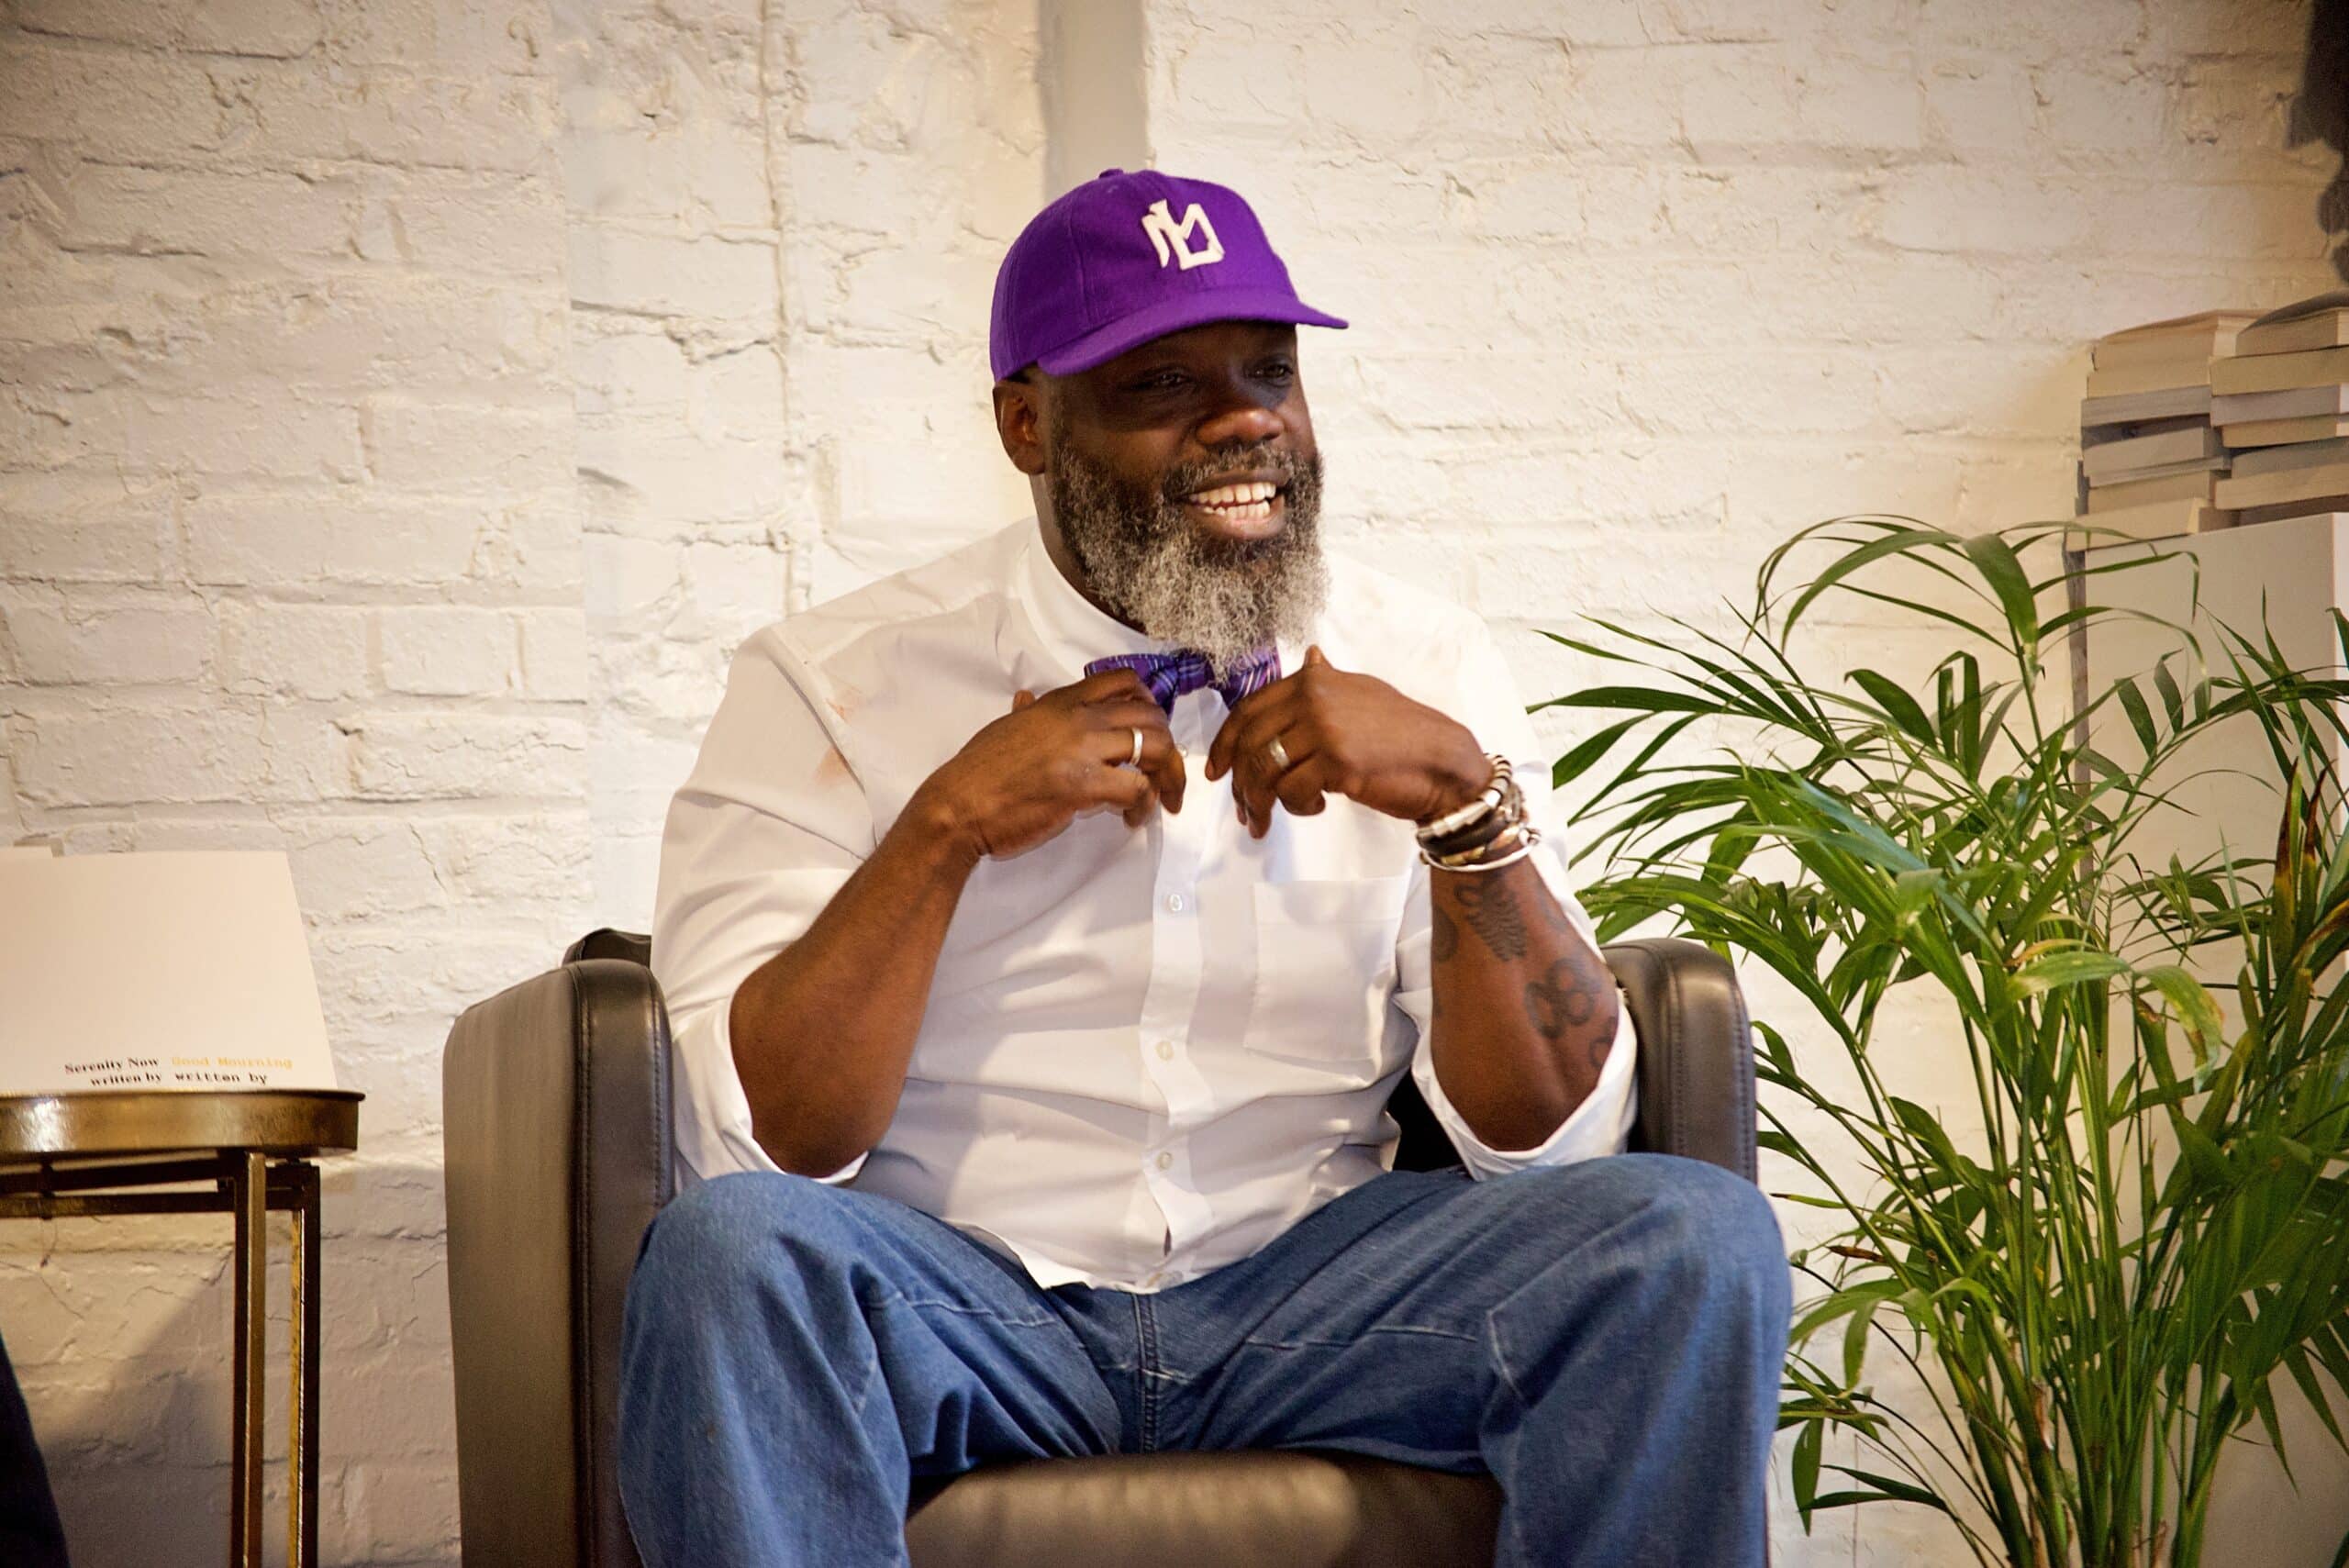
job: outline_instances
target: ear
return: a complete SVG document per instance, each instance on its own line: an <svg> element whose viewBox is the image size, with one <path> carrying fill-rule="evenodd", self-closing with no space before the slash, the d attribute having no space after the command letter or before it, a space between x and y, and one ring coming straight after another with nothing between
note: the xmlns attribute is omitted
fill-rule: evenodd
<svg viewBox="0 0 2349 1568"><path fill-rule="evenodd" d="M1017 470L1032 477L1045 473L1043 388L1030 373L1026 378L998 380L993 386L994 409L1000 440L1007 454Z"/></svg>

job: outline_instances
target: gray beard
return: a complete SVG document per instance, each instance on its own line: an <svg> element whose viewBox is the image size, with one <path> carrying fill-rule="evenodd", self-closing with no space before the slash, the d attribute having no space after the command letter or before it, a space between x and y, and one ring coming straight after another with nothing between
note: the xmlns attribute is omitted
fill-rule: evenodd
<svg viewBox="0 0 2349 1568"><path fill-rule="evenodd" d="M1275 640L1304 641L1325 603L1329 573L1317 537L1321 472L1318 455L1305 463L1263 448L1175 470L1159 492L1137 491L1056 439L1047 482L1062 539L1084 571L1089 593L1113 613L1154 639L1203 651L1219 672L1230 669L1247 654ZM1183 514L1178 498L1226 473L1250 468L1280 472L1285 477L1286 526L1272 539L1234 544L1202 535Z"/></svg>

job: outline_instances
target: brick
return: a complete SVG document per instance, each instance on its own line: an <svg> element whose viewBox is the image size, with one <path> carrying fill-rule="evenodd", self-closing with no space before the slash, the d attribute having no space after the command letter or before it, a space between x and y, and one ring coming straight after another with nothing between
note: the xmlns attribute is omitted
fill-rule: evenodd
<svg viewBox="0 0 2349 1568"><path fill-rule="evenodd" d="M620 814L631 820L648 822L659 819L689 774L699 749L698 738L687 739L673 734L651 734L634 727L625 716L610 712L598 717L593 730L592 751L598 809Z"/></svg>
<svg viewBox="0 0 2349 1568"><path fill-rule="evenodd" d="M596 476L586 495L591 521L636 532L648 521L671 529L683 520L697 524L763 522L774 515L783 500L785 477L770 444L704 439L675 423L582 418L578 427L580 465Z"/></svg>
<svg viewBox="0 0 2349 1568"><path fill-rule="evenodd" d="M482 796L523 799L567 798L584 795L588 784L581 763L586 745L584 727L574 720L460 712L426 713L389 712L363 716L348 725L357 798L384 801L448 799Z"/></svg>
<svg viewBox="0 0 2349 1568"><path fill-rule="evenodd" d="M577 411L583 416L655 415L671 419L683 414L696 371L686 360L681 344L666 333L624 318L594 318L594 326L583 321L572 354Z"/></svg>
<svg viewBox="0 0 2349 1568"><path fill-rule="evenodd" d="M106 160L177 159L221 149L233 132L237 113L216 97L209 72L196 60L112 50L94 50L67 41L18 36L0 50L0 134L61 149L58 157ZM51 0L61 12L80 13L79 0ZM151 9L130 0L119 0L121 15Z"/></svg>
<svg viewBox="0 0 2349 1568"><path fill-rule="evenodd" d="M34 684L72 685L178 684L202 680L208 663L215 618L206 606L195 598L150 595L100 599L45 590L37 592L0 591L0 631L14 647L17 676Z"/></svg>
<svg viewBox="0 0 2349 1568"><path fill-rule="evenodd" d="M1901 175L1888 186L1875 228L1885 241L1898 248L1932 251L1966 251L2011 256L2040 257L2077 247L2087 238L2097 204L2081 189L2021 174L1953 172L1922 170Z"/></svg>
<svg viewBox="0 0 2349 1568"><path fill-rule="evenodd" d="M2165 120L2171 92L2168 83L2148 73L2057 66L2036 72L2034 82L2042 107L2044 134L2070 158L2100 153L2122 157L2134 165L2165 140Z"/></svg>
<svg viewBox="0 0 2349 1568"><path fill-rule="evenodd" d="M224 606L221 617L222 674L227 690L250 696L287 695L302 699L327 700L363 696L369 692L367 617L362 609L324 606L232 603Z"/></svg>
<svg viewBox="0 0 2349 1568"><path fill-rule="evenodd" d="M445 909L451 902L414 821L338 816L301 820L291 825L289 852L299 899L305 914L314 921L378 923L391 917ZM322 987L328 996L349 995L351 983L327 986L324 962L320 963ZM387 955L378 951L373 957L378 963Z"/></svg>
<svg viewBox="0 0 2349 1568"><path fill-rule="evenodd" d="M357 254L370 261L390 262L447 275L552 281L559 279L565 262L560 195L552 183L529 176L410 169L390 178L369 180L358 197L353 242Z"/></svg>
<svg viewBox="0 0 2349 1568"><path fill-rule="evenodd" d="M208 478L351 481L362 476L361 417L357 410L279 391L244 397L128 397L123 402L124 461L134 472L201 475Z"/></svg>
<svg viewBox="0 0 2349 1568"><path fill-rule="evenodd" d="M0 577L75 583L156 581L162 571L164 546L171 528L171 487L160 483L128 484L119 477L77 473L0 473Z"/></svg>
<svg viewBox="0 0 2349 1568"><path fill-rule="evenodd" d="M248 259L344 256L352 247L354 195L347 183L267 172L229 173L84 163L66 186L68 207L61 240L68 249Z"/></svg>
<svg viewBox="0 0 2349 1568"><path fill-rule="evenodd" d="M514 620L502 610L470 607L413 607L378 611L373 617L384 685L388 691L411 695L498 696L511 693L519 684L518 641Z"/></svg>
<svg viewBox="0 0 2349 1568"><path fill-rule="evenodd" d="M321 20L316 0L212 0L191 12L181 38L182 46L192 50L264 58L294 58L308 52L321 40Z"/></svg>
<svg viewBox="0 0 2349 1568"><path fill-rule="evenodd" d="M464 490L523 494L563 484L572 467L567 411L557 407L468 403L423 403L390 396L371 397L358 417L368 473L377 484L418 492L450 494Z"/></svg>
<svg viewBox="0 0 2349 1568"><path fill-rule="evenodd" d="M189 571L198 583L242 586L307 587L322 584L444 585L467 575L488 523L478 503L423 501L323 493L309 496L228 490L203 494L188 503L185 526Z"/></svg>
<svg viewBox="0 0 2349 1568"><path fill-rule="evenodd" d="M509 172L549 172L562 124L551 83L522 77L473 78L420 74L400 67L340 67L330 75L274 66L221 64L212 68L250 117L255 137L279 158L353 159L411 169L442 167Z"/></svg>
<svg viewBox="0 0 2349 1568"><path fill-rule="evenodd" d="M451 74L532 73L532 62L551 39L545 10L539 5L484 5L476 0L373 0L362 6L335 8L326 35L329 52L340 62L373 66L441 67Z"/></svg>
<svg viewBox="0 0 2349 1568"><path fill-rule="evenodd" d="M540 496L496 508L473 566L473 575L530 602L541 602L551 596L577 598L584 577L577 505L572 495Z"/></svg>
<svg viewBox="0 0 2349 1568"><path fill-rule="evenodd" d="M438 817L420 824L419 832L439 880L458 901L489 912L525 907L561 908L577 903L587 891L588 847L568 820L551 815L491 816L472 813Z"/></svg>
<svg viewBox="0 0 2349 1568"><path fill-rule="evenodd" d="M1604 77L1623 62L1610 51L1602 51L1586 61L1577 61L1554 39L1494 35L1441 39L1427 60L1428 123L1444 139L1481 144L1514 141L1538 150L1564 136L1569 127L1584 122ZM1627 120L1625 128L1636 139L1639 126Z"/></svg>
<svg viewBox="0 0 2349 1568"><path fill-rule="evenodd" d="M1345 37L1315 40L1304 51L1302 77L1305 107L1315 122L1338 134L1384 147L1408 143L1422 125L1428 100L1419 29L1407 24L1366 38Z"/></svg>
<svg viewBox="0 0 2349 1568"><path fill-rule="evenodd" d="M579 609L542 608L520 612L522 694L533 699L581 703L589 698L589 654L584 613Z"/></svg>
<svg viewBox="0 0 2349 1568"><path fill-rule="evenodd" d="M788 557L765 543L739 544L696 541L685 548L684 574L688 603L733 642L751 630L779 617L785 612L788 578Z"/></svg>
<svg viewBox="0 0 2349 1568"><path fill-rule="evenodd" d="M636 233L605 225L575 224L569 230L569 279L576 305L640 314L689 316L706 319L751 317L771 318L777 306L775 251L772 240L718 241Z"/></svg>
<svg viewBox="0 0 2349 1568"><path fill-rule="evenodd" d="M1835 58L1805 69L1797 95L1797 123L1801 138L1817 144L1865 152L1913 150L1922 145L1924 131L1923 96L1912 62L1905 55L1863 64Z"/></svg>
<svg viewBox="0 0 2349 1568"><path fill-rule="evenodd" d="M187 20L185 4L154 3L150 0L16 0L9 18L27 32L62 38L167 49L177 41Z"/></svg>
<svg viewBox="0 0 2349 1568"><path fill-rule="evenodd" d="M785 366L771 346L763 343L742 351L729 353L691 368L691 421L694 428L715 439L765 444L785 424ZM963 413L976 415L976 398L966 386L958 401ZM982 416L970 420L992 429L992 420Z"/></svg>
<svg viewBox="0 0 2349 1568"><path fill-rule="evenodd" d="M2021 151L2034 140L2040 111L2030 72L2011 60L1978 59L1971 61L1936 62L1922 83L1926 121L1936 142L1963 150Z"/></svg>
<svg viewBox="0 0 2349 1568"><path fill-rule="evenodd" d="M23 798L37 806L50 807L255 799L270 775L258 715L220 705L128 703L100 705L76 695L64 709L20 701L7 727Z"/></svg>

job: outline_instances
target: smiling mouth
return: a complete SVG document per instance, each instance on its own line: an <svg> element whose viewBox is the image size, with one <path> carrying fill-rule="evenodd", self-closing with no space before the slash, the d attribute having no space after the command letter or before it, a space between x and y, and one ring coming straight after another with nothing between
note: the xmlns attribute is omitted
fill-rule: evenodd
<svg viewBox="0 0 2349 1568"><path fill-rule="evenodd" d="M1243 481L1215 485L1194 492L1183 499L1186 506L1225 531L1243 535L1253 535L1271 531L1271 525L1285 510L1284 486L1267 481Z"/></svg>

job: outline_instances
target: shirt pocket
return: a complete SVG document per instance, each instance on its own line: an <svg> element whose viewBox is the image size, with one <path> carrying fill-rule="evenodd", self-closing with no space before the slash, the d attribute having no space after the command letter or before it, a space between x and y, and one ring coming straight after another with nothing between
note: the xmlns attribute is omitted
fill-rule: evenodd
<svg viewBox="0 0 2349 1568"><path fill-rule="evenodd" d="M1256 883L1252 887L1256 969L1243 1042L1252 1053L1367 1084L1382 1071L1386 1011L1395 983L1397 939L1411 877L1402 876Z"/></svg>

